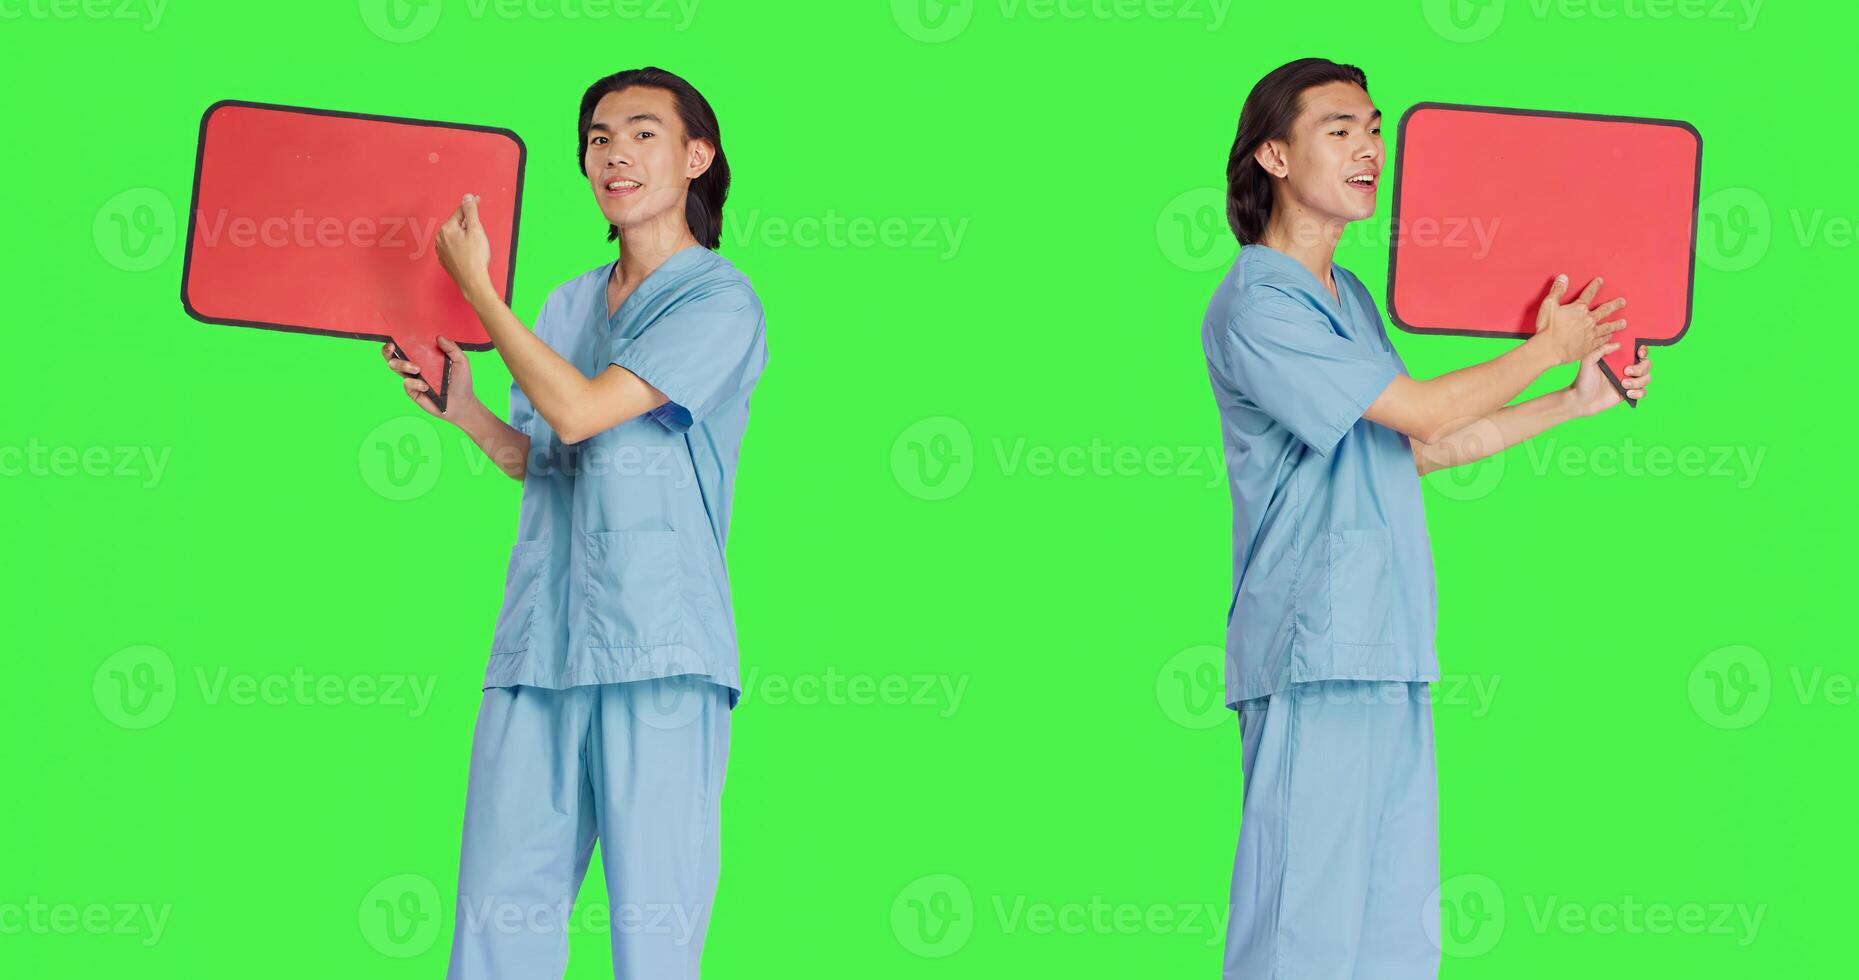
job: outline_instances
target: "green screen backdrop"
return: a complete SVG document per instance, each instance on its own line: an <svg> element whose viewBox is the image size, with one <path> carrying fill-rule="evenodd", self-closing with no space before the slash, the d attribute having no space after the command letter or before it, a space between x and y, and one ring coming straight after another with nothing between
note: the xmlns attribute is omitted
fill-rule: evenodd
<svg viewBox="0 0 1859 980"><path fill-rule="evenodd" d="M1682 344L1657 350L1650 396L1424 483L1440 598L1437 724L1446 977L1820 977L1842 973L1855 921L1851 757L1859 735L1859 660L1846 633L1854 540L1836 292L1856 267L1852 45L1859 19L1845 4L1750 0L1520 0L1268 5L1222 0L898 0L821 6L725 0L440 0L268 5L151 0L4 0L11 382L0 389L10 671L0 843L0 976L433 977L447 960L470 735L521 489L404 396L372 343L195 323L178 300L198 122L208 104L229 98L511 127L529 146L513 307L529 323L549 288L614 256L570 150L579 93L609 71L655 63L690 77L717 107L734 173L721 250L751 277L766 307L770 365L754 397L729 546L745 682L723 801L723 876L705 953L706 977L1214 977L1241 803L1238 725L1221 703L1219 649L1230 586L1229 509L1198 329L1207 298L1235 252L1220 211L1224 163L1244 94L1271 67L1310 54L1362 65L1388 129L1413 102L1440 101L1686 119L1705 140L1694 321ZM1349 227L1337 256L1385 306L1390 188L1375 219ZM572 930L570 977L609 976L604 887L591 873ZM1498 354L1506 342L1394 333L1399 353L1421 378ZM509 377L494 352L470 355L484 401L505 415Z"/></svg>

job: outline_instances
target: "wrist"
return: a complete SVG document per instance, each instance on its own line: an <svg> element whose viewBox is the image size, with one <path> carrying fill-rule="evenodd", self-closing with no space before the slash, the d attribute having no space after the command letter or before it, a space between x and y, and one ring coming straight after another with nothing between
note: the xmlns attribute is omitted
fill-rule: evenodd
<svg viewBox="0 0 1859 980"><path fill-rule="evenodd" d="M474 396L464 393L460 393L451 397L455 399L445 416L460 429L470 435L475 435L482 431L484 423L489 416L488 409Z"/></svg>
<svg viewBox="0 0 1859 980"><path fill-rule="evenodd" d="M1533 377L1539 376L1556 366L1559 362L1544 335L1539 333L1527 338L1521 348Z"/></svg>
<svg viewBox="0 0 1859 980"><path fill-rule="evenodd" d="M1584 408L1576 388L1571 384L1552 393L1554 413L1558 422L1587 416L1592 413Z"/></svg>
<svg viewBox="0 0 1859 980"><path fill-rule="evenodd" d="M501 298L497 295L487 273L473 278L461 286L461 291L469 304L481 317L489 310L501 305Z"/></svg>

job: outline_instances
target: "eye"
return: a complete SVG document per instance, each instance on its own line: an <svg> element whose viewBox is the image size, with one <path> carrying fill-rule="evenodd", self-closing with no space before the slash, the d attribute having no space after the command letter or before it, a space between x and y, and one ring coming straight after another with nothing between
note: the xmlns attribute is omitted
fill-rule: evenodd
<svg viewBox="0 0 1859 980"><path fill-rule="evenodd" d="M649 131L642 131L636 135L642 139L649 138L656 134Z"/></svg>
<svg viewBox="0 0 1859 980"><path fill-rule="evenodd" d="M1347 130L1337 130L1331 131L1330 135L1342 136L1347 134Z"/></svg>
<svg viewBox="0 0 1859 980"><path fill-rule="evenodd" d="M595 136L591 138L590 143L594 144L598 144L604 141L607 138L603 136Z"/></svg>

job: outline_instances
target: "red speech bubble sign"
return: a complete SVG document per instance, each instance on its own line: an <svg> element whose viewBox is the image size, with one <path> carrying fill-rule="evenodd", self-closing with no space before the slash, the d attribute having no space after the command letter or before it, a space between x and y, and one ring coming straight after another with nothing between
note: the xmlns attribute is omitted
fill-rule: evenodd
<svg viewBox="0 0 1859 980"><path fill-rule="evenodd" d="M1504 337L1534 334L1536 310L1556 274L1568 273L1572 295L1598 274L1605 278L1597 303L1625 294L1628 327L1612 336L1622 346L1600 362L1606 377L1624 394L1622 371L1637 360L1639 346L1675 344L1690 322L1702 140L1696 128L1681 121L1420 102L1400 119L1387 304L1391 320L1409 332Z"/></svg>
<svg viewBox="0 0 1859 980"><path fill-rule="evenodd" d="M525 146L507 129L229 100L213 104L202 116L181 299L188 314L204 322L390 341L430 379L440 378L434 402L445 409L450 365L435 341L441 333L468 350L492 349L487 333L432 251L433 231L468 192L480 195L479 212L491 241L490 272L494 288L508 302L512 285Z"/></svg>

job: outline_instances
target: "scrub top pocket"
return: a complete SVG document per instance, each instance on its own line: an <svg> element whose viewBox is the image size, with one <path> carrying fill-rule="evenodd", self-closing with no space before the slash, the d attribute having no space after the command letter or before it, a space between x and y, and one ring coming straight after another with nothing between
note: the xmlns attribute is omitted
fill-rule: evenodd
<svg viewBox="0 0 1859 980"><path fill-rule="evenodd" d="M1329 566L1333 643L1358 645L1385 645L1393 642L1392 620L1393 594L1391 534L1386 529L1335 530L1329 533Z"/></svg>
<svg viewBox="0 0 1859 980"><path fill-rule="evenodd" d="M518 653L528 649L537 618L537 607L550 551L550 540L517 542L513 547L507 572L504 601L497 618L490 655Z"/></svg>
<svg viewBox="0 0 1859 980"><path fill-rule="evenodd" d="M683 576L678 531L672 530L590 532L586 535L585 602L590 646L598 649L651 647L682 642L680 603Z"/></svg>

